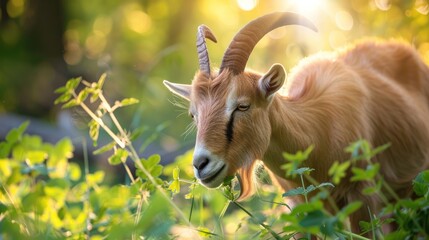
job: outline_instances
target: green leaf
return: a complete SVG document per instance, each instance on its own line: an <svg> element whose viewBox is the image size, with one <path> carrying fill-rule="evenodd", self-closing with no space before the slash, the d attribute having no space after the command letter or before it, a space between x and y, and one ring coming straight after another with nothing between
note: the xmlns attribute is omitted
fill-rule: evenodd
<svg viewBox="0 0 429 240"><path fill-rule="evenodd" d="M355 201L348 204L342 209L341 210L337 215L338 218L340 222L344 222L348 216L349 216L363 206L362 202L358 201Z"/></svg>
<svg viewBox="0 0 429 240"><path fill-rule="evenodd" d="M100 89L102 88L106 79L107 75L106 73L103 73L100 77L97 84L97 88Z"/></svg>
<svg viewBox="0 0 429 240"><path fill-rule="evenodd" d="M316 188L314 185L309 185L309 186L305 188L305 192L303 193L307 194L317 189Z"/></svg>
<svg viewBox="0 0 429 240"><path fill-rule="evenodd" d="M93 152L94 155L98 155L104 153L113 149L116 144L115 140L110 143L105 145L98 149Z"/></svg>
<svg viewBox="0 0 429 240"><path fill-rule="evenodd" d="M145 162L144 165L149 169L150 169L158 164L159 164L160 160L161 160L160 155L156 154L151 155Z"/></svg>
<svg viewBox="0 0 429 240"><path fill-rule="evenodd" d="M48 154L44 151L38 150L34 150L32 151L28 151L26 155L26 157L29 162L30 163L34 165L36 164L43 163L48 156Z"/></svg>
<svg viewBox="0 0 429 240"><path fill-rule="evenodd" d="M174 180L178 180L179 178L180 169L181 168L177 167L173 170L173 178Z"/></svg>
<svg viewBox="0 0 429 240"><path fill-rule="evenodd" d="M6 205L2 203L0 203L0 214L2 214L6 213L8 209L7 205Z"/></svg>
<svg viewBox="0 0 429 240"><path fill-rule="evenodd" d="M24 132L27 128L29 124L29 121L26 121L23 123L17 128L10 130L8 134L6 136L6 138L5 138L8 143L13 144L22 139L22 136Z"/></svg>
<svg viewBox="0 0 429 240"><path fill-rule="evenodd" d="M47 183L44 188L44 193L45 191L46 196L50 197L61 203L65 200L65 198L70 186L70 184L67 180L63 179L52 179L47 182Z"/></svg>
<svg viewBox="0 0 429 240"><path fill-rule="evenodd" d="M70 192L67 196L67 202L79 202L84 201L86 193L88 189L88 185L84 182L81 182L71 188L70 191Z"/></svg>
<svg viewBox="0 0 429 240"><path fill-rule="evenodd" d="M63 93L67 91L67 88L64 86L57 88L54 92L59 94Z"/></svg>
<svg viewBox="0 0 429 240"><path fill-rule="evenodd" d="M357 167L352 168L353 176L350 180L353 181L362 181L373 180L379 171L380 166L377 162L376 164L372 164L368 165L366 169L357 168Z"/></svg>
<svg viewBox="0 0 429 240"><path fill-rule="evenodd" d="M11 149L13 144L6 142L0 142L0 158L5 158L9 156Z"/></svg>
<svg viewBox="0 0 429 240"><path fill-rule="evenodd" d="M326 187L330 187L334 188L336 186L334 185L333 184L328 182L325 182L320 184L316 187L319 188Z"/></svg>
<svg viewBox="0 0 429 240"><path fill-rule="evenodd" d="M292 175L292 177L296 176L296 174L291 174L296 171L298 171L297 170L299 166L303 161L307 160L314 148L314 145L309 146L304 152L300 151L294 154L284 153L283 152L283 157L290 162L281 166L281 169L285 169L286 171L286 176L288 176Z"/></svg>
<svg viewBox="0 0 429 240"><path fill-rule="evenodd" d="M213 236L217 236L217 235L211 232L208 228L204 227L201 227L201 226L197 228L198 234L202 237L207 237L209 238Z"/></svg>
<svg viewBox="0 0 429 240"><path fill-rule="evenodd" d="M222 184L222 186L231 186L231 184L232 180L236 177L234 176L227 176L224 180Z"/></svg>
<svg viewBox="0 0 429 240"><path fill-rule="evenodd" d="M364 233L374 230L375 230L375 224L370 222L363 221L359 221L359 226Z"/></svg>
<svg viewBox="0 0 429 240"><path fill-rule="evenodd" d="M55 148L56 154L63 158L71 158L73 157L73 153L74 147L70 139L68 138L63 138L58 142L56 143Z"/></svg>
<svg viewBox="0 0 429 240"><path fill-rule="evenodd" d="M113 165L117 165L126 162L126 160L128 156L128 152L124 149L117 149L113 155L108 158L108 160L109 164Z"/></svg>
<svg viewBox="0 0 429 240"><path fill-rule="evenodd" d="M140 101L134 98L126 98L124 99L120 102L120 106L122 107L138 103Z"/></svg>
<svg viewBox="0 0 429 240"><path fill-rule="evenodd" d="M3 180L0 182L6 182L5 180L11 176L12 172L12 167L9 159L0 159L0 180Z"/></svg>
<svg viewBox="0 0 429 240"><path fill-rule="evenodd" d="M309 173L314 170L314 169L306 167L302 167L304 168L300 168L292 171L291 174L303 175L305 173Z"/></svg>
<svg viewBox="0 0 429 240"><path fill-rule="evenodd" d="M161 175L162 173L163 168L159 163L161 159L160 160L160 155L156 154L152 155L147 159L148 160L142 159L141 162L145 168L153 177L157 177ZM136 164L137 172L136 170L137 175L143 179L146 179L147 177L141 170L140 168L139 170L137 165Z"/></svg>
<svg viewBox="0 0 429 240"><path fill-rule="evenodd" d="M78 181L81 177L81 169L78 164L74 163L69 163L68 174L70 180L74 181Z"/></svg>
<svg viewBox="0 0 429 240"><path fill-rule="evenodd" d="M300 214L308 213L310 212L324 209L324 206L322 201L314 201L316 202L304 203L300 204L294 207L292 210L291 214L296 216Z"/></svg>
<svg viewBox="0 0 429 240"><path fill-rule="evenodd" d="M305 189L301 187L297 187L299 188L292 189L282 194L283 197L289 197L293 196L302 195L305 193Z"/></svg>
<svg viewBox="0 0 429 240"><path fill-rule="evenodd" d="M93 119L88 123L89 129L89 133L90 137L93 141L94 145L96 145L98 138L99 134L99 130L100 126L98 122Z"/></svg>
<svg viewBox="0 0 429 240"><path fill-rule="evenodd" d="M76 106L80 105L79 104L76 100L77 99L71 99L69 102L65 103L62 107L63 109L70 108Z"/></svg>
<svg viewBox="0 0 429 240"><path fill-rule="evenodd" d="M69 90L73 90L78 86L82 79L83 78L79 77L77 78L73 78L67 81L67 82L65 86L66 89Z"/></svg>
<svg viewBox="0 0 429 240"><path fill-rule="evenodd" d="M342 163L339 163L337 160L331 167L329 170L328 174L332 177L332 182L333 180L334 184L338 184L341 180L343 178L346 176L346 172L350 166L351 165L351 161L346 161Z"/></svg>
<svg viewBox="0 0 429 240"><path fill-rule="evenodd" d="M93 186L101 183L104 179L105 174L104 171L96 171L95 173L91 174L89 174L86 176L87 182L89 186Z"/></svg>
<svg viewBox="0 0 429 240"><path fill-rule="evenodd" d="M424 196L424 195L429 193L429 170L425 170L417 175L413 182L413 189L415 193L419 196Z"/></svg>
<svg viewBox="0 0 429 240"><path fill-rule="evenodd" d="M309 212L299 223L302 227L306 228L315 226L319 227L323 225L323 224L328 218L321 210L317 210L315 211Z"/></svg>
<svg viewBox="0 0 429 240"><path fill-rule="evenodd" d="M380 180L378 181L377 182L375 186L371 186L367 187L362 190L362 193L366 195L370 195L379 193L381 190L382 185L382 181Z"/></svg>
<svg viewBox="0 0 429 240"><path fill-rule="evenodd" d="M157 165L153 167L151 171L150 171L152 176L155 177L159 177L162 173L163 167L161 165Z"/></svg>
<svg viewBox="0 0 429 240"><path fill-rule="evenodd" d="M76 98L77 103L79 104L85 101L89 94L89 93L87 89L82 89L84 90L81 90Z"/></svg>
<svg viewBox="0 0 429 240"><path fill-rule="evenodd" d="M179 180L175 180L169 185L168 189L174 194L176 194L180 192L180 182Z"/></svg>
<svg viewBox="0 0 429 240"><path fill-rule="evenodd" d="M90 100L91 103L94 103L99 98L100 90L94 90L91 95Z"/></svg>
<svg viewBox="0 0 429 240"><path fill-rule="evenodd" d="M359 140L351 144L347 147L346 146L345 151L351 154L352 158L352 159L356 160L365 159L367 155L368 156L370 151L370 147L368 142L364 140Z"/></svg>
<svg viewBox="0 0 429 240"><path fill-rule="evenodd" d="M391 146L391 143L386 143L388 144L385 144L376 148L371 151L371 155L374 156L384 151Z"/></svg>
<svg viewBox="0 0 429 240"><path fill-rule="evenodd" d="M21 145L17 145L17 146L13 148L12 152L12 156L14 160L19 161L25 161L26 153L26 149Z"/></svg>
<svg viewBox="0 0 429 240"><path fill-rule="evenodd" d="M70 100L72 96L72 94L70 92L66 92L64 93L57 98L54 102L54 104L64 103Z"/></svg>

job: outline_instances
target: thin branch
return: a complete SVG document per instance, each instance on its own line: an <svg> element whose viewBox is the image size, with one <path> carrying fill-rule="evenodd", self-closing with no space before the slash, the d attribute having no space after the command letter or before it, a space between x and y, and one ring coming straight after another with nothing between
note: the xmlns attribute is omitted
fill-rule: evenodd
<svg viewBox="0 0 429 240"><path fill-rule="evenodd" d="M87 204L88 204L88 210L86 220L86 224L85 228L86 236L85 238L88 240L90 239L90 211L90 206L89 202L90 196L90 188L88 183L89 167L88 154L86 140L85 138L82 138L83 155L84 159L85 176L85 180L87 187L86 187L84 203Z"/></svg>

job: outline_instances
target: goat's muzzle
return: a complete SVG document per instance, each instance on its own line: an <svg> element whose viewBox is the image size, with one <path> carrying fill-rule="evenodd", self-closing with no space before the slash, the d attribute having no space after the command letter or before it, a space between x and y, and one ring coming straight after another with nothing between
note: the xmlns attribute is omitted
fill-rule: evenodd
<svg viewBox="0 0 429 240"><path fill-rule="evenodd" d="M205 186L211 188L215 188L221 185L226 177L228 168L226 164L218 157L206 149L200 147L196 147L194 154L193 164L195 177Z"/></svg>

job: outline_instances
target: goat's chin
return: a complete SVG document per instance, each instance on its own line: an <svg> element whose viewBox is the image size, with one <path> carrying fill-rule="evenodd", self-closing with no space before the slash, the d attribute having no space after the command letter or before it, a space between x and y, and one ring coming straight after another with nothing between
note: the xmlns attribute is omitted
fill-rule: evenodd
<svg viewBox="0 0 429 240"><path fill-rule="evenodd" d="M227 176L227 167L225 164L225 167L221 169L218 173L213 176L209 178L203 179L201 179L197 177L200 183L204 186L208 188L216 188L222 185L222 184Z"/></svg>

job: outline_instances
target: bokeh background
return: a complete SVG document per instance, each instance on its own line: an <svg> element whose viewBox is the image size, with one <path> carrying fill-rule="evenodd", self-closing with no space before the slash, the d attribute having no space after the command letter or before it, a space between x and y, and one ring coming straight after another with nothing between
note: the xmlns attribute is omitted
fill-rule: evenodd
<svg viewBox="0 0 429 240"><path fill-rule="evenodd" d="M195 43L196 29L201 23L209 26L218 38L218 43L208 43L212 66L219 66L223 53L235 33L247 22L259 16L275 11L291 11L301 13L313 21L320 31L315 33L301 27L289 26L274 31L265 37L256 47L248 62L248 67L260 71L266 71L273 63L280 62L289 70L301 59L318 51L327 51L338 48L359 39L371 37L402 39L414 45L425 60L429 63L429 5L427 0L353 0L349 1L317 0L127 0L121 1L105 0L0 0L0 138L4 138L6 132L26 119L31 119L29 131L41 135L46 141L55 141L64 136L70 136L76 142L80 142L89 118L78 109L64 110L53 104L55 98L54 89L64 85L69 78L81 76L88 81L96 81L104 71L109 75L105 87L105 94L111 102L126 97L133 97L140 100L140 104L119 110L118 117L126 129L141 129L142 135L136 143L143 154L160 153L165 161L172 161L174 157L193 147L194 140L193 133L185 135L185 130L191 121L185 110L173 105L176 100L161 84L164 79L189 84L198 66Z"/></svg>

